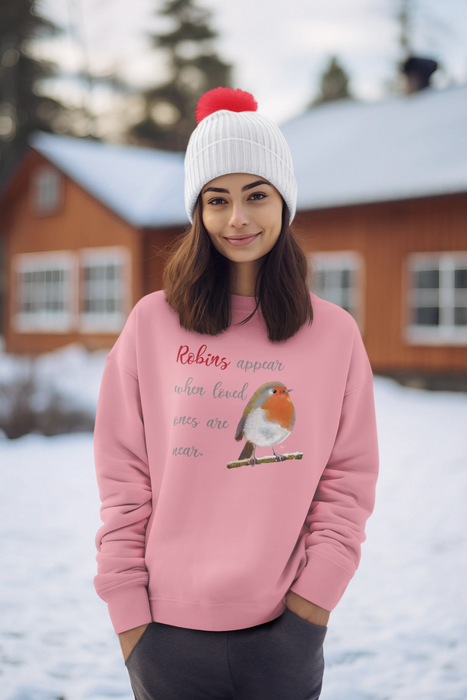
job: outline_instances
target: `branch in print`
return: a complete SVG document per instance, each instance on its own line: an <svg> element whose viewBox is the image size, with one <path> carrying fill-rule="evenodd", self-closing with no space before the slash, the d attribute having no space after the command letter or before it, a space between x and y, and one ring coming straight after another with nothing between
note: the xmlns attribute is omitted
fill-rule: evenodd
<svg viewBox="0 0 467 700"><path fill-rule="evenodd" d="M231 469L233 468L245 466L249 465L252 466L256 466L252 462L251 458L247 459L234 461L227 464L227 468ZM301 460L304 454L300 452L295 453L290 453L281 455L284 461L287 460ZM256 459L256 464L271 463L276 463L278 460L273 456L267 456Z"/></svg>

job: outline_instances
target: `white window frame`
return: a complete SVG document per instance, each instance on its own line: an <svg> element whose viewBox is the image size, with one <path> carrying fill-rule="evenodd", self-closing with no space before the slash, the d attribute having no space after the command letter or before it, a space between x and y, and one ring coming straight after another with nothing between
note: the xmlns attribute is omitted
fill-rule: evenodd
<svg viewBox="0 0 467 700"><path fill-rule="evenodd" d="M53 214L62 208L63 200L63 176L61 172L49 164L43 164L33 169L31 176L31 189L32 209L36 215L43 216Z"/></svg>
<svg viewBox="0 0 467 700"><path fill-rule="evenodd" d="M42 252L15 254L12 259L12 265L14 284L14 290L12 296L12 317L14 330L20 333L64 333L72 331L76 327L77 309L76 303L77 271L77 255L71 251L48 251ZM25 286L20 283L19 275L29 272L44 272L53 270L58 268L67 271L68 280L64 287L63 302L64 300L64 311L53 311L45 309L31 313L20 309L19 306L23 303L26 292ZM55 295L51 286L47 292L46 286L38 284L35 293L44 301L49 301Z"/></svg>
<svg viewBox="0 0 467 700"><path fill-rule="evenodd" d="M323 270L334 270L351 269L353 273L354 286L350 288L351 301L349 306L352 310L351 314L355 319L362 335L364 332L364 320L365 316L364 309L365 267L363 256L357 251L351 250L341 250L337 251L319 251L309 254L309 258L312 269L311 278L309 284L310 290L320 296L312 287L313 275L315 271ZM328 299L334 303L341 306L338 300Z"/></svg>
<svg viewBox="0 0 467 700"><path fill-rule="evenodd" d="M83 249L80 252L80 300L79 331L84 334L89 333L118 333L122 330L131 309L131 259L130 252L125 246L108 246ZM105 313L85 312L84 305L87 283L84 277L84 268L91 264L98 266L104 264L116 264L121 266L122 274L120 279L121 285L119 297L121 301L119 310L113 313Z"/></svg>
<svg viewBox="0 0 467 700"><path fill-rule="evenodd" d="M405 288L403 297L404 303L403 316L404 320L402 336L405 343L411 345L467 345L467 327L457 326L453 324L453 318L455 303L454 272L455 267L467 265L467 251L454 251L450 252L410 253L405 260ZM437 299L440 311L440 324L432 327L418 325L412 323L412 316L417 296L417 291L412 285L412 275L414 270L432 267L434 265L439 268L440 278L439 295ZM428 288L426 292L432 292Z"/></svg>

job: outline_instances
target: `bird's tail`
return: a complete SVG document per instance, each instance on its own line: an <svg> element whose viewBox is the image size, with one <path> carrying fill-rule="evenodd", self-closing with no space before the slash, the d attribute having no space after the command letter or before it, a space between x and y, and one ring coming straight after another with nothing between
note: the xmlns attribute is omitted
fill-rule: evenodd
<svg viewBox="0 0 467 700"><path fill-rule="evenodd" d="M255 447L253 443L247 440L238 459L239 460L247 459L251 457L254 451Z"/></svg>

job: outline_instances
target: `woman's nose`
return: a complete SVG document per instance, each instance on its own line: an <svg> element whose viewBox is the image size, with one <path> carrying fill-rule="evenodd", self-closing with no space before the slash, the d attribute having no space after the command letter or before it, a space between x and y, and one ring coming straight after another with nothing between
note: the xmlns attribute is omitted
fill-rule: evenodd
<svg viewBox="0 0 467 700"><path fill-rule="evenodd" d="M249 220L242 206L239 204L234 203L229 221L229 226L236 228L241 228L249 224Z"/></svg>

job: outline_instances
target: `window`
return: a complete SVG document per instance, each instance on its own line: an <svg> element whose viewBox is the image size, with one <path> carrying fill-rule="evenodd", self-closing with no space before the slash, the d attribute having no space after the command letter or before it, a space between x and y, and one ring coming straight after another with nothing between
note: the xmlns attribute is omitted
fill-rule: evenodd
<svg viewBox="0 0 467 700"><path fill-rule="evenodd" d="M74 331L85 333L117 333L121 331L130 310L130 253L125 247L106 247L81 250L77 253L70 251L53 251L45 253L28 253L14 256L13 261L16 286L13 301L14 306L13 315L15 329L19 332L53 332L60 333Z"/></svg>
<svg viewBox="0 0 467 700"><path fill-rule="evenodd" d="M33 209L36 214L44 215L54 213L58 210L62 202L62 176L56 169L48 165L43 165L34 170L32 176L32 191Z"/></svg>
<svg viewBox="0 0 467 700"><path fill-rule="evenodd" d="M310 289L319 297L342 307L354 317L358 324L361 332L363 324L362 292L363 276L363 262L361 256L354 251L338 251L336 252L320 252L314 253L310 256L312 271Z"/></svg>
<svg viewBox="0 0 467 700"><path fill-rule="evenodd" d="M73 328L73 291L75 276L75 255L67 251L55 251L44 253L32 253L15 255L13 261L16 284L14 299L15 308L13 316L16 330L20 332L67 332Z"/></svg>
<svg viewBox="0 0 467 700"><path fill-rule="evenodd" d="M467 252L453 252L447 253L412 254L407 259L408 298L407 321L404 334L406 342L413 344L467 344Z"/></svg>
<svg viewBox="0 0 467 700"><path fill-rule="evenodd" d="M81 252L81 297L80 330L84 332L121 332L129 311L129 254L125 248L117 247L87 249Z"/></svg>

